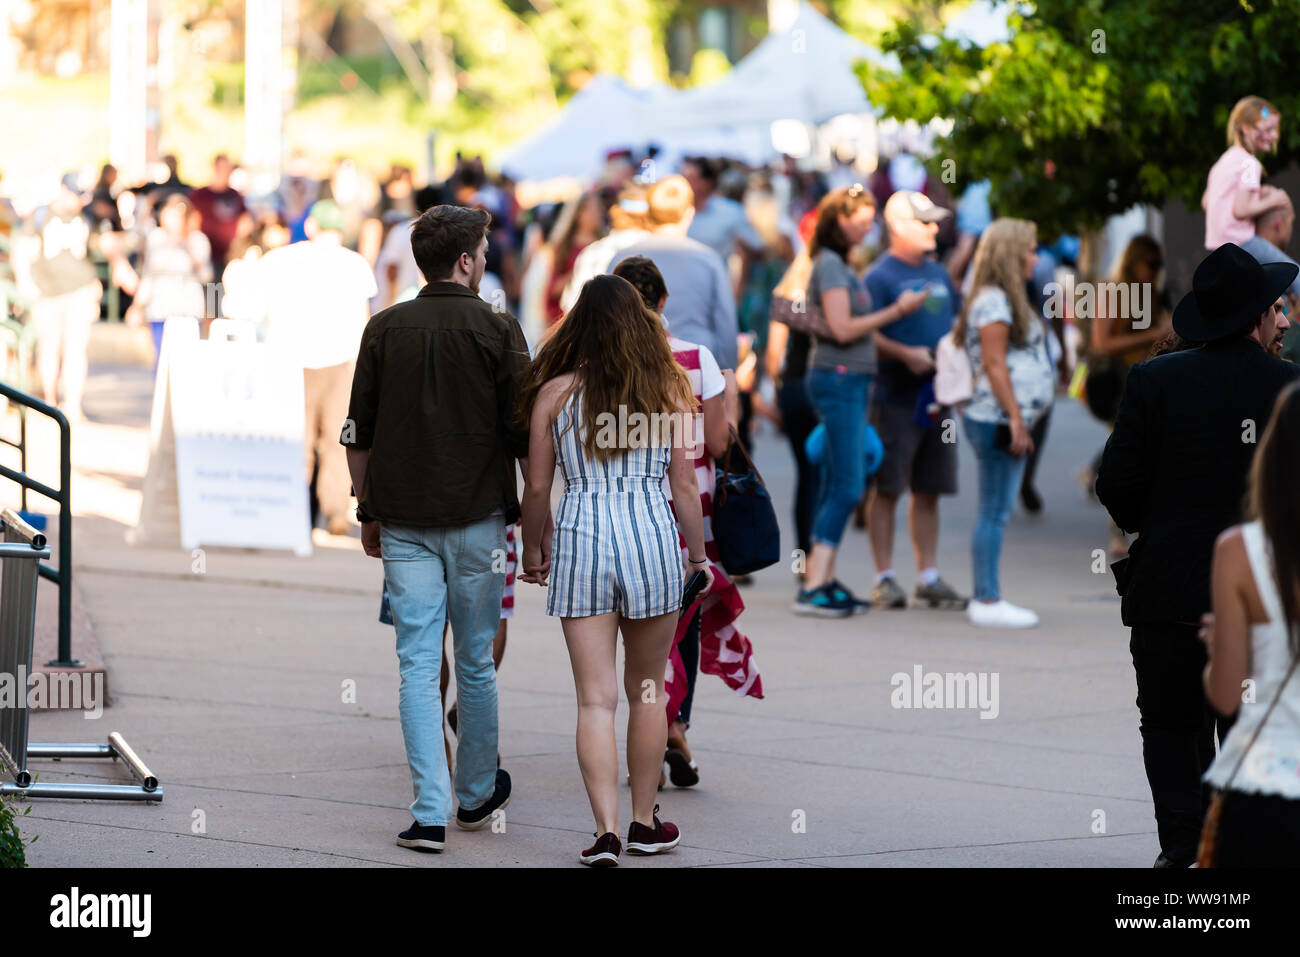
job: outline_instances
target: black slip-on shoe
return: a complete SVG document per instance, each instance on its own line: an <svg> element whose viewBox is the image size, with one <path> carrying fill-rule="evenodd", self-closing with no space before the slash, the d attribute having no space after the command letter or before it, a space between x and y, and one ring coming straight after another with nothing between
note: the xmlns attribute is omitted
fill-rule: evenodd
<svg viewBox="0 0 1300 957"><path fill-rule="evenodd" d="M700 778L698 766L692 759L687 758L686 754L679 749L671 748L666 751L665 762L668 766L670 779L675 786L680 788L691 787L699 783Z"/></svg>
<svg viewBox="0 0 1300 957"><path fill-rule="evenodd" d="M496 810L505 808L509 804L511 793L511 778L505 770L498 768L496 775L496 784L493 796L481 806L474 809L458 808L455 821L460 828L468 830L476 830L488 823Z"/></svg>
<svg viewBox="0 0 1300 957"><path fill-rule="evenodd" d="M445 848L445 826L425 826L413 821L411 827L399 834L396 840L397 845L413 849L440 852Z"/></svg>

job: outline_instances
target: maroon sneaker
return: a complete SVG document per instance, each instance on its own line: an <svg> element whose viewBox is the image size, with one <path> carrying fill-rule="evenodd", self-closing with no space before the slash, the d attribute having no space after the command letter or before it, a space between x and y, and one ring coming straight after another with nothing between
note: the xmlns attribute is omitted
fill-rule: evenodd
<svg viewBox="0 0 1300 957"><path fill-rule="evenodd" d="M647 855L656 854L676 847L680 839L679 829L672 823L660 821L657 816L659 808L656 804L652 819L654 823L653 828L633 821L629 828L627 847L629 853Z"/></svg>
<svg viewBox="0 0 1300 957"><path fill-rule="evenodd" d="M586 865L608 867L617 866L622 849L621 843L617 835L610 831L599 837L593 846L581 852L580 861Z"/></svg>

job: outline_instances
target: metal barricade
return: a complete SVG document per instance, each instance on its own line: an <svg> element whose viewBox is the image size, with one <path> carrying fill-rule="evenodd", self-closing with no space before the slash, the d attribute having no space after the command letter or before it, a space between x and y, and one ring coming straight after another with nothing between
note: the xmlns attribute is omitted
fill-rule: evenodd
<svg viewBox="0 0 1300 957"><path fill-rule="evenodd" d="M82 662L72 657L71 644L72 542L70 426L66 417L60 410L16 389L4 382L0 382L0 396L19 407L20 439L15 443L0 435L0 443L19 449L21 469L15 470L0 463L0 476L16 483L20 488L23 511L27 509L27 490L31 490L57 503L59 507L59 560L57 568L45 563L40 564L38 571L41 576L56 583L59 588L58 655L48 665L73 668L81 666ZM54 420L60 431L59 487L55 489L37 481L27 474L26 424L25 409L31 409Z"/></svg>
<svg viewBox="0 0 1300 957"><path fill-rule="evenodd" d="M39 562L51 555L45 537L36 531L10 508L0 513L3 540L0 544L0 682L8 682L9 695L0 690L0 761L14 782L0 782L0 795L73 799L102 799L163 801L163 790L157 779L116 730L108 735L107 744L31 744L29 738L28 676L31 672L34 645ZM28 759L121 758L139 784L132 785L37 782L28 767Z"/></svg>

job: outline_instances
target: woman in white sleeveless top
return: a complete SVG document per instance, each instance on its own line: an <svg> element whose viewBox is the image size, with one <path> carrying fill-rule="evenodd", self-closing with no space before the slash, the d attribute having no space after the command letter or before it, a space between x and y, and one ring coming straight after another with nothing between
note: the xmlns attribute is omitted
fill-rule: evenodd
<svg viewBox="0 0 1300 957"><path fill-rule="evenodd" d="M1213 616L1203 633L1210 655L1204 683L1210 704L1223 715L1238 714L1204 780L1216 789L1226 789L1217 828L1215 866L1261 867L1300 866L1300 680L1292 666L1300 646L1300 482L1300 385L1291 385L1280 395L1252 467L1251 511L1257 520L1225 530L1216 544L1213 569Z"/></svg>

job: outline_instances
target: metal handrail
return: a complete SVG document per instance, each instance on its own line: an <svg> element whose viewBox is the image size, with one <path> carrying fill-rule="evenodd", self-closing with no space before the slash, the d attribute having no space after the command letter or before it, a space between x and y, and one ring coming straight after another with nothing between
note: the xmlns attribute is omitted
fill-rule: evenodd
<svg viewBox="0 0 1300 957"><path fill-rule="evenodd" d="M14 707L0 708L0 767L12 774L13 783L0 782L0 795L29 798L163 801L164 791L158 779L119 732L110 732L106 744L86 743L33 744L29 739L30 711L25 698ZM30 674L34 642L39 560L50 556L45 538L12 509L0 510L0 632L0 670L12 676ZM28 765L29 759L88 759L121 759L138 782L134 785L100 784L38 781ZM19 694L27 694L24 681Z"/></svg>
<svg viewBox="0 0 1300 957"><path fill-rule="evenodd" d="M57 667L83 667L82 662L72 657L71 642L72 556L72 516L70 504L71 472L70 447L70 425L66 416L58 409L0 381L0 394L20 407L20 438L18 444L6 439L3 443L19 449L21 458L20 471L0 464L0 476L15 482L23 489L23 505L26 505L26 490L31 490L59 504L59 521L58 568L45 561L38 565L38 574L58 585L58 655L46 665ZM55 420L60 430L60 470L59 487L55 489L30 477L26 472L26 433L24 409L31 409Z"/></svg>

